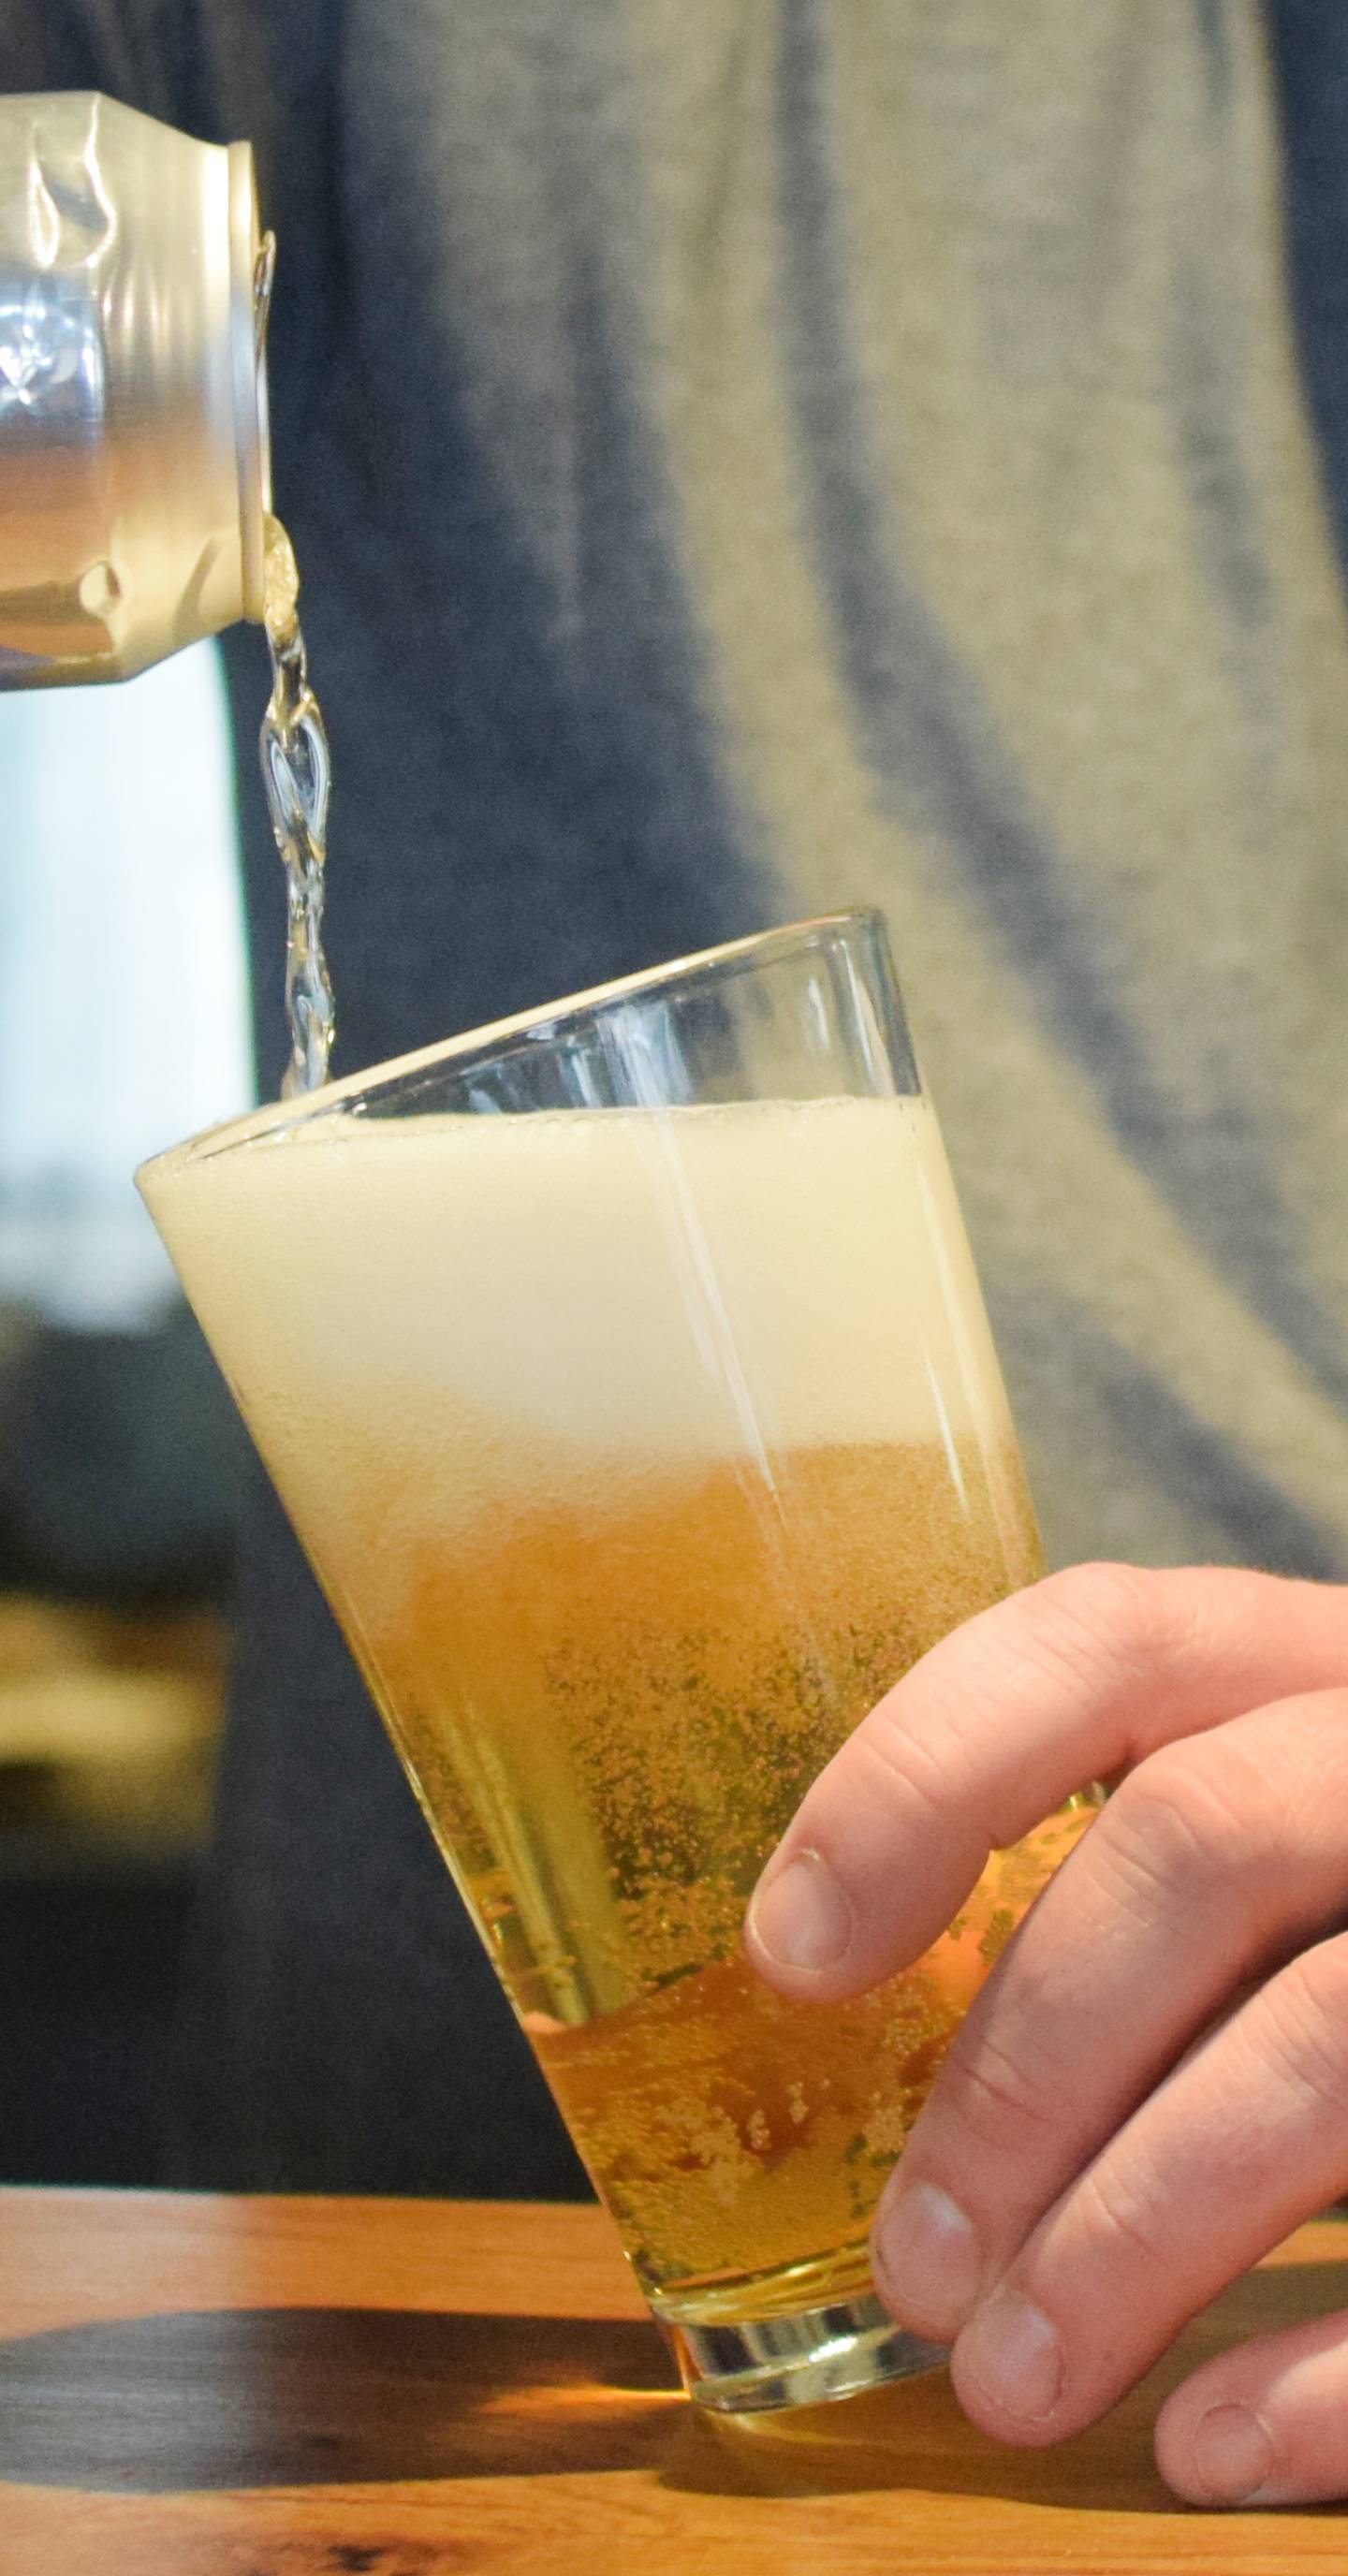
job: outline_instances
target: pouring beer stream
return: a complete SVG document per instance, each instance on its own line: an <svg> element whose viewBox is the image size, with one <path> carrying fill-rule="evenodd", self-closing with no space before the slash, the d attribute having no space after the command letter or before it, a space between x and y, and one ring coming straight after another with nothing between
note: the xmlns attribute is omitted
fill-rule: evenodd
<svg viewBox="0 0 1348 2576"><path fill-rule="evenodd" d="M331 773L329 748L321 711L309 683L306 648L297 613L298 577L292 545L278 519L267 517L264 589L264 618L274 683L259 737L262 772L272 826L287 878L287 932L285 997L292 1056L282 1084L283 1097L310 1091L326 1079L334 1030L333 997L322 945L327 819Z"/></svg>

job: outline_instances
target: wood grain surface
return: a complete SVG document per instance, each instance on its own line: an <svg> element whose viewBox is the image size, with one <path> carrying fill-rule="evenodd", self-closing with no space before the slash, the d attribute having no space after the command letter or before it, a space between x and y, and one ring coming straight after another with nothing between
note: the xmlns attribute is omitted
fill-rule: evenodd
<svg viewBox="0 0 1348 2576"><path fill-rule="evenodd" d="M1348 2568L1348 2518L1338 2512L1206 2516L1174 2505L1151 2464L1150 2425L1163 2390L1200 2358L1237 2338L1348 2302L1348 2226L1309 2226L1191 2327L1176 2353L1098 2428L1052 2453L999 2450L964 2423L941 2373L876 2396L746 2428L710 2425L683 2400L600 2212L589 2208L0 2191L0 2576L442 2576L579 2569L585 2575L817 2576L825 2569L918 2576L1127 2576L1166 2569L1178 2576L1284 2576Z"/></svg>

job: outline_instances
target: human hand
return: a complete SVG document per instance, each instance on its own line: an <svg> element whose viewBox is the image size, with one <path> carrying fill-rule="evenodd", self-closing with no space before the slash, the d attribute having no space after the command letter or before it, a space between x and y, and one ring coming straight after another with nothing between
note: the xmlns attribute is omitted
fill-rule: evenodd
<svg viewBox="0 0 1348 2576"><path fill-rule="evenodd" d="M1348 1911L1348 1590L1237 1571L1086 1566L1051 1577L984 1612L928 1654L860 1725L811 1789L758 1884L745 1931L751 1963L783 1995L824 2002L860 1992L920 1955L956 1913L993 1848L1014 1842L1093 1776L1122 1783L1025 1919L967 2013L878 2209L871 2243L878 2294L902 2324L952 2346L952 2379L965 2412L990 2435L1026 2446L1050 2445L1090 2424L1142 2375L1190 2317L1294 2226L1348 2188L1348 1936L1335 1930ZM1162 2406L1156 2436L1160 2472L1179 2495L1203 2504L1307 2502L1348 2495L1348 2312L1250 2342L1198 2369Z"/></svg>

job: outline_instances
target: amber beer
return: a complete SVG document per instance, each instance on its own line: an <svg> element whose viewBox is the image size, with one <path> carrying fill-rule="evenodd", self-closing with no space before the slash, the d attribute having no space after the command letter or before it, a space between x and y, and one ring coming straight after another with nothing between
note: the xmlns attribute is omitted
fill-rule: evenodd
<svg viewBox="0 0 1348 2576"><path fill-rule="evenodd" d="M734 2317L835 2299L865 2287L868 2216L964 2007L1078 1824L1064 1817L992 1863L956 1924L914 1969L854 2003L823 2010L790 2005L768 1992L740 1957L739 1926L757 1871L808 1785L849 1728L942 1629L1006 1589L1007 1567L976 1442L958 1458L971 1513L952 1507L947 1453L915 1443L803 1448L775 1460L771 1503L739 1460L704 1466L607 1505L534 1501L494 1533L483 1529L446 1584L429 1564L416 1607L392 1644L386 1691L416 1709L418 1676L450 1662L493 1679L492 1749L514 1787L511 1817L528 1823L536 1915L529 1921L499 1843L467 1884L557 2099L658 2313ZM442 1757L438 1730L400 1729L409 1763L428 1778ZM458 1799L448 1840L461 1849L469 1821Z"/></svg>
<svg viewBox="0 0 1348 2576"><path fill-rule="evenodd" d="M652 2303L669 2319L761 2318L864 2290L866 2222L963 2009L1082 1819L1070 1810L993 1862L956 1922L920 1963L866 1998L828 2009L788 2005L754 1979L739 1950L743 1911L759 1870L812 1778L874 1701L944 1632L1036 1571L1033 1518L935 1123L922 1100L890 1097L493 1117L322 1115L160 1161L145 1183L154 1213L400 1751L424 1811Z"/></svg>

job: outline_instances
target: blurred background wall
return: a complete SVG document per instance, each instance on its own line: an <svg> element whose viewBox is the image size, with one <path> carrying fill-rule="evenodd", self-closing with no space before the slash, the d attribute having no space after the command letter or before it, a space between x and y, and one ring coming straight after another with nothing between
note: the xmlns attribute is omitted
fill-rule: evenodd
<svg viewBox="0 0 1348 2576"><path fill-rule="evenodd" d="M229 749L217 656L202 646L119 688L0 696L5 842L0 878L0 1960L0 2179L120 2182L152 2180L177 1968L207 1814L223 1691L233 1531L248 1467L246 1443L131 1184L139 1159L254 1099Z"/></svg>

